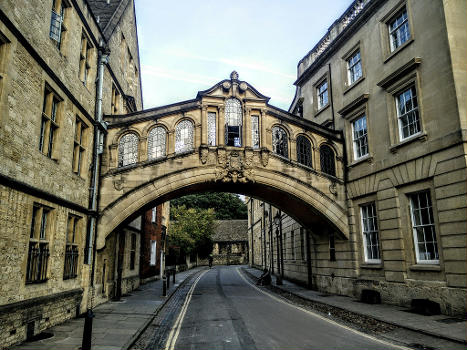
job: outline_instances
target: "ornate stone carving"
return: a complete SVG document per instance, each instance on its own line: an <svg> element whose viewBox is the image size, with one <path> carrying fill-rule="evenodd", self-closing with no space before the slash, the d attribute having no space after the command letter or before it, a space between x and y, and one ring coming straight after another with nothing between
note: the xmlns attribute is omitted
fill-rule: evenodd
<svg viewBox="0 0 467 350"><path fill-rule="evenodd" d="M121 173L120 175L116 175L113 180L113 183L114 187L117 191L121 191L122 190L124 186L125 180L124 176Z"/></svg>
<svg viewBox="0 0 467 350"><path fill-rule="evenodd" d="M261 164L265 167L267 166L269 158L269 150L268 150L264 148L262 149L261 150Z"/></svg>
<svg viewBox="0 0 467 350"><path fill-rule="evenodd" d="M224 82L223 82L222 86L224 90L228 91L230 89L231 85L231 83L227 81L226 81Z"/></svg>
<svg viewBox="0 0 467 350"><path fill-rule="evenodd" d="M240 91L245 92L247 89L247 84L245 82L241 82L243 83L240 83L239 87Z"/></svg>
<svg viewBox="0 0 467 350"><path fill-rule="evenodd" d="M218 163L221 165L217 167L216 176L216 181L228 182L232 182L234 183L239 182L243 183L250 182L254 182L253 174L254 174L252 167L253 165L253 153L249 154L246 156L240 152L236 151L232 151L227 155L225 155L225 163Z"/></svg>
<svg viewBox="0 0 467 350"><path fill-rule="evenodd" d="M330 186L329 184L329 191L335 196L337 196L337 186L335 182L332 182Z"/></svg>
<svg viewBox="0 0 467 350"><path fill-rule="evenodd" d="M233 80L238 80L239 78L239 77L238 73L234 70L230 75L230 79Z"/></svg>
<svg viewBox="0 0 467 350"><path fill-rule="evenodd" d="M202 164L206 164L207 160L208 160L209 150L207 145L201 145L199 149L200 161L201 159Z"/></svg>

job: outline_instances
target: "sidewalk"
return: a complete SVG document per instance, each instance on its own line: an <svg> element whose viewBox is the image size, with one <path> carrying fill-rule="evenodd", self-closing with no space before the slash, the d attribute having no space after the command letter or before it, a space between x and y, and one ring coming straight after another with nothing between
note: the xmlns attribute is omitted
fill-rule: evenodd
<svg viewBox="0 0 467 350"><path fill-rule="evenodd" d="M126 350L136 338L146 327L152 319L182 282L191 275L204 268L200 267L177 273L175 285L170 277L170 288L167 293L167 297L162 297L162 281L158 280L142 285L136 290L125 296L118 302L109 301L94 308L94 313L92 339L92 350ZM7 348L13 350L39 349L50 350L64 350L79 349L82 344L84 318L74 318L45 331L55 334L52 338L31 342L27 342Z"/></svg>
<svg viewBox="0 0 467 350"><path fill-rule="evenodd" d="M274 277L273 280L273 287L289 293L303 299L316 303L327 305L350 312L354 314L365 316L403 328L436 337L463 343L467 345L467 320L459 321L452 317L444 315L426 316L409 312L409 309L399 306L383 304L366 304L354 299L350 297L334 295L328 295L321 292L310 290L286 280L283 280L283 286L276 286ZM259 269L246 267L244 271L254 277L259 278L263 272Z"/></svg>

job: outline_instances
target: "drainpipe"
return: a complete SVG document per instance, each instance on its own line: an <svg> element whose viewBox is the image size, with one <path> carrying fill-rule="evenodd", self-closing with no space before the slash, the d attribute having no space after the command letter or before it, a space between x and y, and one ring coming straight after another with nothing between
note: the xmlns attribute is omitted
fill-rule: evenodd
<svg viewBox="0 0 467 350"><path fill-rule="evenodd" d="M312 284L312 265L311 261L310 238L310 232L307 228L305 231L306 237L306 251L307 277L307 287L308 289L312 289L313 285Z"/></svg>
<svg viewBox="0 0 467 350"><path fill-rule="evenodd" d="M333 102L332 85L332 80L331 67L330 63L328 63L329 77L329 84L330 98L331 110L333 123L333 127L334 131L336 127L335 124L335 118Z"/></svg>
<svg viewBox="0 0 467 350"><path fill-rule="evenodd" d="M280 247L280 262L281 260L280 266L281 266L280 270L281 280L283 280L284 276L284 268L283 249L283 239L282 220L282 213L280 209L279 211L279 215L280 221L279 221Z"/></svg>
<svg viewBox="0 0 467 350"><path fill-rule="evenodd" d="M91 341L92 335L92 320L94 316L92 308L94 293L94 282L95 264L97 228L96 222L97 210L97 201L99 180L100 156L103 151L103 138L104 134L101 134L100 127L106 128L106 124L102 123L102 101L103 81L104 69L105 65L108 61L108 56L110 52L104 45L102 40L99 48L98 71L96 85L96 103L94 129L93 152L91 179L89 210L91 214L88 233L86 241L87 242L85 263L91 265L90 282L90 298L88 294L88 306L85 318L81 350L90 350L92 345Z"/></svg>
<svg viewBox="0 0 467 350"><path fill-rule="evenodd" d="M254 209L253 200L254 199L250 198L250 204L251 212L250 221L251 239L251 265L249 266L253 267L255 265L254 260L254 228L253 224L255 220L254 213Z"/></svg>
<svg viewBox="0 0 467 350"><path fill-rule="evenodd" d="M270 203L269 205L269 223L270 243L270 268L271 274L274 274L274 258L273 253L274 255L273 239L273 235L272 216L272 207Z"/></svg>

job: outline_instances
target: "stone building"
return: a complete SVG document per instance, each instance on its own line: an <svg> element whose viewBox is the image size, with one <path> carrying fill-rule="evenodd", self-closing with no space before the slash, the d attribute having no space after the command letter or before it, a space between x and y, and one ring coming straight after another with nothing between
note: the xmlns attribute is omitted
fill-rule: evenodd
<svg viewBox="0 0 467 350"><path fill-rule="evenodd" d="M248 220L217 220L215 224L215 232L212 237L213 245L213 249L212 253L213 259L213 264L218 265L229 265L246 264L248 261L248 241L247 228Z"/></svg>
<svg viewBox="0 0 467 350"><path fill-rule="evenodd" d="M297 116L343 132L346 150L344 156L348 219L350 231L349 240L340 237L331 229L301 226L290 217L280 213L278 223L279 255L275 250L276 240L274 220L277 210L254 200L249 203L250 217L251 264L278 268L278 256L280 269L284 276L307 283L322 291L359 297L362 290L369 289L380 293L383 302L408 306L414 298L429 299L440 304L443 314L457 314L466 312L466 232L467 228L466 111L466 5L465 1L383 0L356 0L330 28L326 34L298 64L295 96L289 111ZM306 161L310 145L296 143L297 157Z"/></svg>
<svg viewBox="0 0 467 350"><path fill-rule="evenodd" d="M97 210L97 181L102 139L107 131L101 115L131 112L142 108L139 59L134 7L133 1L75 0L15 1L3 0L0 4L0 280L0 347L18 342L68 318L75 316L100 300L91 298L91 281L96 272L91 269L94 253L94 244ZM124 230L128 244L125 254L131 257L139 245L139 233L130 225ZM108 260L100 269L113 270L113 264ZM139 260L137 255L134 260L136 272Z"/></svg>

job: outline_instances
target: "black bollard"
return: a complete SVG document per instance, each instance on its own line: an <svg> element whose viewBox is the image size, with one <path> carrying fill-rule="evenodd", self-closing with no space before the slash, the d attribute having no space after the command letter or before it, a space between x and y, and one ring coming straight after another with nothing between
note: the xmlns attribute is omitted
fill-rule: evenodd
<svg viewBox="0 0 467 350"><path fill-rule="evenodd" d="M173 273L173 280L172 281L175 286L175 279L176 271L174 268Z"/></svg>
<svg viewBox="0 0 467 350"><path fill-rule="evenodd" d="M163 297L167 296L167 290L166 277L164 276L162 280L162 284L163 288L162 296L165 296Z"/></svg>
<svg viewBox="0 0 467 350"><path fill-rule="evenodd" d="M92 323L93 321L94 315L91 309L88 309L85 316L84 327L83 332L82 345L81 349L84 350L91 350L92 327Z"/></svg>
<svg viewBox="0 0 467 350"><path fill-rule="evenodd" d="M166 271L166 275L167 277L166 276L167 290L171 289L170 288L170 270L168 270Z"/></svg>

